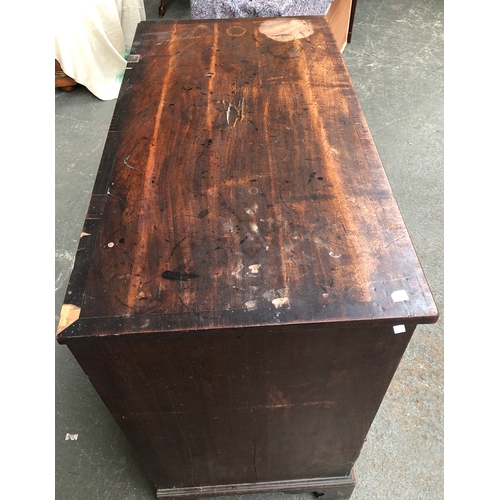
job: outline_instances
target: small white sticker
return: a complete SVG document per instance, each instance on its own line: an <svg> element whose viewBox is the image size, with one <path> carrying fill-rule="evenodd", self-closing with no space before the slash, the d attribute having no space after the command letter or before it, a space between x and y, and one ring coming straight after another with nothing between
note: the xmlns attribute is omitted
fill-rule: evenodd
<svg viewBox="0 0 500 500"><path fill-rule="evenodd" d="M259 270L261 266L261 264L252 264L254 265L250 265L249 268L253 274L258 274Z"/></svg>
<svg viewBox="0 0 500 500"><path fill-rule="evenodd" d="M393 301L396 302L404 301L409 300L409 297L406 291L404 290L397 290L399 291L394 291L391 295Z"/></svg>
<svg viewBox="0 0 500 500"><path fill-rule="evenodd" d="M397 334L406 332L405 325L397 325L393 327L394 333Z"/></svg>
<svg viewBox="0 0 500 500"><path fill-rule="evenodd" d="M78 434L71 434L67 433L65 439L66 440L77 440L78 438Z"/></svg>
<svg viewBox="0 0 500 500"><path fill-rule="evenodd" d="M276 298L272 300L273 305L277 308L284 306L285 304L289 304L289 300L288 297L285 297L281 298Z"/></svg>

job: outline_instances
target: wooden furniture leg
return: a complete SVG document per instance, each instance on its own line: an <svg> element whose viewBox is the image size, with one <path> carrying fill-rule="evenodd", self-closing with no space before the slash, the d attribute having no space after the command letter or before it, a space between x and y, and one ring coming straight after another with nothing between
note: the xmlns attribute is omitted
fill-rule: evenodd
<svg viewBox="0 0 500 500"><path fill-rule="evenodd" d="M348 30L347 43L351 42L354 20L355 12L357 4L357 0L352 0L351 10L350 15L349 27Z"/></svg>
<svg viewBox="0 0 500 500"><path fill-rule="evenodd" d="M165 13L166 7L170 2L170 0L161 0L159 8L159 17L161 18L163 17Z"/></svg>
<svg viewBox="0 0 500 500"><path fill-rule="evenodd" d="M55 88L59 88L65 92L72 92L77 86L77 82L65 74L59 62L55 59Z"/></svg>

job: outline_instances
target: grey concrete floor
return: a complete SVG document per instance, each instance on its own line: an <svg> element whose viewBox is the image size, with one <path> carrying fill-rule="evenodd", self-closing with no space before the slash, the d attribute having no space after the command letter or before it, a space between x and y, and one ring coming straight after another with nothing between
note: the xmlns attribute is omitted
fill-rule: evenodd
<svg viewBox="0 0 500 500"><path fill-rule="evenodd" d="M352 42L345 49L344 58L379 153L441 314L438 324L418 327L375 419L355 468L358 484L351 500L436 500L444 498L443 433L443 330L444 317L443 294L443 55L444 11L443 0L359 0L357 9ZM155 499L154 488L142 470L126 440L67 348L55 344L55 404L56 500L110 500ZM55 235L55 321L56 325L109 125L116 101L100 101L82 86L72 93L55 92ZM168 9L164 19L189 18L189 0L175 0ZM294 500L290 494L249 495L247 500L275 500L279 497ZM148 19L156 19L159 1L145 0ZM78 440L65 440L67 433L78 434Z"/></svg>

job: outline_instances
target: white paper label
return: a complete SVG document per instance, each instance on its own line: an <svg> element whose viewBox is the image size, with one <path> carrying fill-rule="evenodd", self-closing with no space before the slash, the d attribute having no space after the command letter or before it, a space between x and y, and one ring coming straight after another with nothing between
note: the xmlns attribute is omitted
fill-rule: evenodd
<svg viewBox="0 0 500 500"><path fill-rule="evenodd" d="M397 325L393 327L394 333L397 334L406 332L405 325Z"/></svg>
<svg viewBox="0 0 500 500"><path fill-rule="evenodd" d="M397 290L399 291L394 291L391 295L393 301L396 302L404 301L409 300L409 297L406 291L404 290Z"/></svg>

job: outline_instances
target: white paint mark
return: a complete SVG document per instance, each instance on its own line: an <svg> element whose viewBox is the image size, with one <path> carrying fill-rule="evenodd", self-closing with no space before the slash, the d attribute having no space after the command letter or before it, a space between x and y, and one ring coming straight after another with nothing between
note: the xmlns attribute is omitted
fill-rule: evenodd
<svg viewBox="0 0 500 500"><path fill-rule="evenodd" d="M80 236L81 238L85 236L90 236L90 234L85 232L82 232Z"/></svg>
<svg viewBox="0 0 500 500"><path fill-rule="evenodd" d="M256 215L258 210L258 205L256 204L251 208L246 208L245 211L248 215Z"/></svg>
<svg viewBox="0 0 500 500"><path fill-rule="evenodd" d="M232 233L234 230L234 224L232 220L229 220L223 224L223 227L225 231Z"/></svg>
<svg viewBox="0 0 500 500"><path fill-rule="evenodd" d="M397 325L393 327L394 333L397 334L406 332L405 325Z"/></svg>
<svg viewBox="0 0 500 500"><path fill-rule="evenodd" d="M73 441L78 439L78 434L71 434L67 433L65 439L66 440L71 440Z"/></svg>
<svg viewBox="0 0 500 500"><path fill-rule="evenodd" d="M233 107L231 103L228 103L228 106L226 112L226 119L229 126L230 123L230 117L231 107Z"/></svg>
<svg viewBox="0 0 500 500"><path fill-rule="evenodd" d="M123 162L127 167L131 169L136 170L136 168L129 164L128 161L130 157L130 155L128 155L124 160Z"/></svg>
<svg viewBox="0 0 500 500"><path fill-rule="evenodd" d="M276 298L272 300L273 305L277 308L281 307L286 304L289 304L289 300L288 297L279 297L281 298Z"/></svg>
<svg viewBox="0 0 500 500"><path fill-rule="evenodd" d="M252 300L245 303L247 310L253 310L257 308L257 302L256 300Z"/></svg>
<svg viewBox="0 0 500 500"><path fill-rule="evenodd" d="M332 252L329 252L329 255L333 258L340 258L341 256L341 254L337 254L337 255Z"/></svg>
<svg viewBox="0 0 500 500"><path fill-rule="evenodd" d="M252 264L254 265L250 265L249 268L253 274L257 274L258 273L261 266L261 264Z"/></svg>
<svg viewBox="0 0 500 500"><path fill-rule="evenodd" d="M259 232L258 225L254 223L250 223L250 228L253 232L257 233Z"/></svg>
<svg viewBox="0 0 500 500"><path fill-rule="evenodd" d="M404 290L397 290L399 291L394 291L391 295L392 300L395 302L397 302L409 300L409 297L406 291Z"/></svg>
<svg viewBox="0 0 500 500"><path fill-rule="evenodd" d="M110 242L106 245L110 248L112 248L114 246L114 242Z"/></svg>
<svg viewBox="0 0 500 500"><path fill-rule="evenodd" d="M244 267L243 263L242 265L241 263L237 268L233 270L231 274L234 276L235 276L241 272L241 271Z"/></svg>
<svg viewBox="0 0 500 500"><path fill-rule="evenodd" d="M328 296L328 293L324 293L322 294L323 298L328 298L329 294Z"/></svg>

